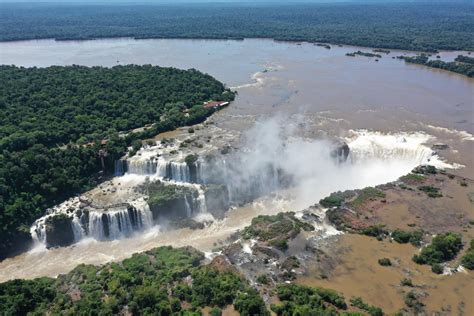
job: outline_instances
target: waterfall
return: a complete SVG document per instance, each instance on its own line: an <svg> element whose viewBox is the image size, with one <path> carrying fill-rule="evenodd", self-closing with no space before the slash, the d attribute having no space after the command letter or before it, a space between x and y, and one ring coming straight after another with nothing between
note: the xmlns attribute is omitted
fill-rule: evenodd
<svg viewBox="0 0 474 316"><path fill-rule="evenodd" d="M196 187L198 192L198 196L197 200L198 204L199 213L207 213L207 207L206 203L205 194L204 190L202 189L200 185L197 185Z"/></svg>
<svg viewBox="0 0 474 316"><path fill-rule="evenodd" d="M148 159L144 160L140 159L127 159L126 162L127 169L127 173L131 174L144 175L152 175L156 174L158 164L156 159Z"/></svg>
<svg viewBox="0 0 474 316"><path fill-rule="evenodd" d="M115 176L120 176L124 175L127 171L127 161L123 159L118 159L120 160L116 160L115 163L114 172Z"/></svg>
<svg viewBox="0 0 474 316"><path fill-rule="evenodd" d="M394 160L393 159L412 162L415 166L429 163L436 154L427 146L423 144L430 139L430 136L422 133L401 134L397 135L383 134L374 132L358 131L357 138L349 142L350 152L349 157L351 162L356 163L360 161L367 161L371 159L376 159L385 161Z"/></svg>
<svg viewBox="0 0 474 316"><path fill-rule="evenodd" d="M187 216L187 217L191 217L192 215L192 209L190 205L188 200L188 196L186 194L184 197L186 210Z"/></svg>
<svg viewBox="0 0 474 316"><path fill-rule="evenodd" d="M151 212L147 206L142 208L128 207L119 207L113 210L101 211L90 211L88 215L89 217L88 225L89 229L89 234L88 236L98 240L117 239L129 236L135 231L140 231L152 226L153 222Z"/></svg>
<svg viewBox="0 0 474 316"><path fill-rule="evenodd" d="M74 237L74 241L76 242L80 241L83 237L85 233L84 229L83 229L81 221L79 217L75 215L74 214L72 221L72 226Z"/></svg>

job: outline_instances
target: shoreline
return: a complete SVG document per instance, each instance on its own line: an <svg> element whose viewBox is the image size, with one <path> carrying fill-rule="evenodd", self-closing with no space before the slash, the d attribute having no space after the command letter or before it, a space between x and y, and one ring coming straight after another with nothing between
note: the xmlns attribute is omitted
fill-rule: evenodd
<svg viewBox="0 0 474 316"><path fill-rule="evenodd" d="M421 53L434 54L442 52L458 52L474 53L474 50L453 49L449 50L443 49L436 50L436 52L432 52L424 50L413 50L389 47L367 46L361 46L357 45L333 42L325 42L302 40L285 40L269 37L254 37L232 38L224 37L220 38L206 37L145 37L123 36L106 36L108 37L78 38L64 39L52 37L5 40L0 39L0 45L4 43L21 43L37 41L71 42L103 41L108 40L133 40L137 41L144 40L178 40L201 41L231 41L240 42L248 40L256 40L271 41L276 43L299 44L324 44L336 46L349 47L371 50L376 49L383 49L390 50L390 52L411 53Z"/></svg>

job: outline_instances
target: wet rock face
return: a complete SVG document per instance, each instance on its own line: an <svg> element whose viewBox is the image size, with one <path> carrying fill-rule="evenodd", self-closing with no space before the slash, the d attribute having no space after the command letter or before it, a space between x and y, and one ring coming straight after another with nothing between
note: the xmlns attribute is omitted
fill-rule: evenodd
<svg viewBox="0 0 474 316"><path fill-rule="evenodd" d="M175 198L172 198L163 202L159 204L154 204L153 202L149 204L151 212L153 213L153 220L158 221L161 219L180 219L188 217L188 213L186 208L186 204L185 197L179 197ZM191 198L188 199L191 200Z"/></svg>
<svg viewBox="0 0 474 316"><path fill-rule="evenodd" d="M74 243L74 236L72 224L72 218L65 215L59 215L48 218L46 222L46 243L47 247L61 247L68 246Z"/></svg>
<svg viewBox="0 0 474 316"><path fill-rule="evenodd" d="M216 218L220 219L224 217L226 213L230 206L229 200L228 196L229 196L227 188L225 185L209 185L206 189L205 196L207 211L212 214Z"/></svg>
<svg viewBox="0 0 474 316"><path fill-rule="evenodd" d="M331 153L331 157L338 160L340 162L345 162L349 156L350 150L349 146L344 142L343 142L337 146Z"/></svg>

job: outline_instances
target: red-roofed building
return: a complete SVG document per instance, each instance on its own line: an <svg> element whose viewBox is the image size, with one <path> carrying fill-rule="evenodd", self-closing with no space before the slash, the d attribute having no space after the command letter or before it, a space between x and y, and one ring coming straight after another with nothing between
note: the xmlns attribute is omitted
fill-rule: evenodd
<svg viewBox="0 0 474 316"><path fill-rule="evenodd" d="M229 104L229 102L219 101L207 101L209 102L205 102L203 106L205 108L214 108L221 107L225 106Z"/></svg>

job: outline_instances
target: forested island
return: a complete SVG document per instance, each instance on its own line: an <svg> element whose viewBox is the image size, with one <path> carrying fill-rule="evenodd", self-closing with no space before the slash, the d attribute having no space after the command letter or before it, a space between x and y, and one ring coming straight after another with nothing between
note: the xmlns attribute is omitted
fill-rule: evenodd
<svg viewBox="0 0 474 316"><path fill-rule="evenodd" d="M163 38L237 39L250 38L270 38L282 41L303 41L353 45L369 47L401 49L433 52L437 50L473 50L472 31L474 27L474 11L469 3L434 3L344 4L247 4L151 5L100 5L8 4L2 3L0 8L2 12L2 18L0 22L0 41L7 41L52 38L59 40L82 40L112 37Z"/></svg>
<svg viewBox="0 0 474 316"><path fill-rule="evenodd" d="M26 68L0 65L0 176L0 259L4 258L14 250L23 250L30 239L29 226L49 208L75 194L91 188L113 170L115 160L123 155L131 148L132 153L141 146L140 141L162 132L204 121L216 109L203 107L203 102L211 100L232 101L235 94L212 77L195 70L183 70L146 65L142 66L128 65L109 68L76 66L37 68ZM146 126L138 131L131 130Z"/></svg>
<svg viewBox="0 0 474 316"><path fill-rule="evenodd" d="M423 65L428 67L437 68L457 73L464 75L468 77L474 77L474 58L467 56L460 55L456 57L454 62L446 62L439 60L430 60L428 56L424 54L412 57L402 56L396 57L405 61L405 62Z"/></svg>

